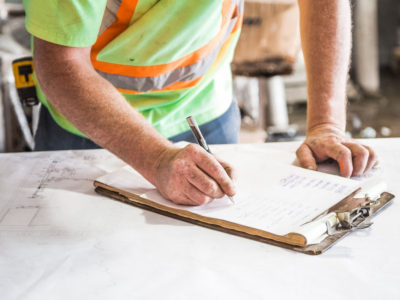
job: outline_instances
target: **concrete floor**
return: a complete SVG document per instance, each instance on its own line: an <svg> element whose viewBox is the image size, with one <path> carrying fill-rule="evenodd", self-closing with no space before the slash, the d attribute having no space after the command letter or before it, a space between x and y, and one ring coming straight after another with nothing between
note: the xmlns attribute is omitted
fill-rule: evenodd
<svg viewBox="0 0 400 300"><path fill-rule="evenodd" d="M347 129L354 138L383 137L400 137L400 77L395 75L389 71L381 71L381 95L378 97L362 97L358 100L350 100L348 106ZM298 125L298 134L297 139L301 139L305 132L306 124L306 104L302 103L288 106L290 124ZM245 143L264 142L266 137L266 132L259 128L249 128L243 125L240 135L240 142Z"/></svg>

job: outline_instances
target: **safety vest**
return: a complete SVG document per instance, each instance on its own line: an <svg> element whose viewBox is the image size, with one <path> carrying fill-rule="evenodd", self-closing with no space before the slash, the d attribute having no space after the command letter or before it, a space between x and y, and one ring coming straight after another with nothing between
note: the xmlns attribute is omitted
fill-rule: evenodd
<svg viewBox="0 0 400 300"><path fill-rule="evenodd" d="M200 125L219 117L229 108L233 98L230 65L235 45L238 39L243 17L243 0L92 0L88 1L74 0L57 1L49 0L25 0L27 29L33 35L54 43L72 47L91 47L91 61L95 70L118 89L128 102L139 112L165 137L172 137L189 129L185 119L188 114L194 116ZM40 100L47 108L59 126L77 135L85 136L65 118L46 98L37 81L36 88Z"/></svg>
<svg viewBox="0 0 400 300"><path fill-rule="evenodd" d="M132 25L132 18L138 5L141 0L108 0L106 12L104 16L99 36L91 51L91 59L93 66L99 74L110 82L121 92L125 94L136 94L188 88L192 87L201 81L205 74L217 66L225 56L227 51L232 43L234 35L241 27L243 16L243 0L222 0L221 19L219 30L215 36L204 45L188 54L175 60L160 64L138 66L134 64L123 64L104 61L98 58L104 49L115 39L125 31Z"/></svg>

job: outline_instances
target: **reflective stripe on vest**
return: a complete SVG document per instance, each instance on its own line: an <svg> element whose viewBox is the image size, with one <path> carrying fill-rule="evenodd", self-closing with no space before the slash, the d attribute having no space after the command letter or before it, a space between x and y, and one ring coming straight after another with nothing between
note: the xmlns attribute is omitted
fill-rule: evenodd
<svg viewBox="0 0 400 300"><path fill-rule="evenodd" d="M115 21L101 34L92 48L91 54L92 64L99 74L112 83L120 92L134 94L138 93L187 88L196 85L208 71L214 67L221 59L220 55L223 48L227 48L232 39L230 38L240 27L242 22L243 0L224 0L222 7L222 20L220 30L216 36L207 44L199 49L175 61L164 64L149 66L132 66L98 61L97 56L104 47L118 35L124 31L129 25L129 22L135 10L138 0L122 0L116 15Z"/></svg>

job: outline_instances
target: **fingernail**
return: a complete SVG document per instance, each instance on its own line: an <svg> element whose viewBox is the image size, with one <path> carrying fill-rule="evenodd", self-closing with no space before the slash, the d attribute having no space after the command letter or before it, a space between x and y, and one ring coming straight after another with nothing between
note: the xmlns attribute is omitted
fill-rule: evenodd
<svg viewBox="0 0 400 300"><path fill-rule="evenodd" d="M314 167L312 166L308 166L307 169L314 170Z"/></svg>

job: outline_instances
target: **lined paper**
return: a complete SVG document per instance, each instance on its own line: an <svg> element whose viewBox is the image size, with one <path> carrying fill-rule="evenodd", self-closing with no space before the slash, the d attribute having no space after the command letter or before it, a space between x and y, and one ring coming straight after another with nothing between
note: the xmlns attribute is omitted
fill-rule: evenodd
<svg viewBox="0 0 400 300"><path fill-rule="evenodd" d="M163 198L157 190L134 170L127 167L98 179L102 183L139 195L145 198L173 208L184 209L203 216L217 218L267 231L279 235L284 235L294 231L303 224L309 221L347 196L359 187L359 182L350 179L300 168L287 163L280 163L278 159L279 155L275 150L254 150L239 145L232 149L232 145L226 148L220 146L215 150L216 154L232 164L238 170L237 193L234 198L235 204L231 203L227 197L215 200L202 206L193 207L176 205Z"/></svg>

